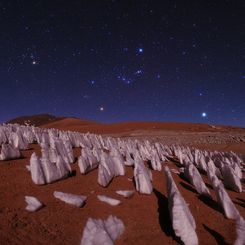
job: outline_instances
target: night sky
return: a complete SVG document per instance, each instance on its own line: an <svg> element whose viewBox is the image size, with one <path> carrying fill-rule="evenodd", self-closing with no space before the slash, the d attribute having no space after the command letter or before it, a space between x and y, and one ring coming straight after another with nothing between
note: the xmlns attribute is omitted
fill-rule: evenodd
<svg viewBox="0 0 245 245"><path fill-rule="evenodd" d="M104 122L135 121L170 121L193 122L245 126L245 1L207 1L171 1L117 0L111 1L59 0L39 1L5 0L0 3L0 122L19 116L44 113L49 113L59 116L72 116Z"/></svg>

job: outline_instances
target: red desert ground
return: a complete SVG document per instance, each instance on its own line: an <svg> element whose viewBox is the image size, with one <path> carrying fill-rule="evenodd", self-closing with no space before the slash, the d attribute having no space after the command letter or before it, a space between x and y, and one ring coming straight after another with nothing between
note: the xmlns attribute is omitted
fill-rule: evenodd
<svg viewBox="0 0 245 245"><path fill-rule="evenodd" d="M245 226L244 164L245 160L245 129L241 128L215 125L165 122L129 122L113 124L104 124L73 118L59 118L49 115L16 118L0 126L0 187L0 244L103 244L135 244L140 245L159 244L244 244ZM57 198L59 192L83 196L85 201L80 206L65 202ZM31 196L40 201L41 205L36 211L29 212L36 204L31 203L28 210L25 197ZM126 198L116 192L120 190L130 190L131 197ZM108 225L107 219L111 214L116 219ZM86 225L90 218L90 228ZM60 175L56 175L55 171L59 171ZM102 202L103 197L108 202Z"/></svg>

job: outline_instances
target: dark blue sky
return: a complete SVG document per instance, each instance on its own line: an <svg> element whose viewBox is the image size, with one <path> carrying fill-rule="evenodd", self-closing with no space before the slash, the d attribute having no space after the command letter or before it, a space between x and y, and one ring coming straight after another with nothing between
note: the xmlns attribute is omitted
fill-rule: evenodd
<svg viewBox="0 0 245 245"><path fill-rule="evenodd" d="M22 115L48 113L64 116L73 116L105 122L111 122L137 120L150 121L186 121L245 126L245 1L146 1L142 0L86 1L63 0L41 1L7 1L0 1L0 25L1 29L0 44L0 122Z"/></svg>

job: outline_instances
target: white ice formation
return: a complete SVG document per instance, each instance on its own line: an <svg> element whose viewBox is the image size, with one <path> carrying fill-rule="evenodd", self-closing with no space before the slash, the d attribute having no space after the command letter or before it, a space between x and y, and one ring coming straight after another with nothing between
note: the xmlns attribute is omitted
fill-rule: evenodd
<svg viewBox="0 0 245 245"><path fill-rule="evenodd" d="M97 198L101 201L106 203L112 206L116 206L122 203L121 202L121 201L107 196L105 195L97 195Z"/></svg>
<svg viewBox="0 0 245 245"><path fill-rule="evenodd" d="M27 204L26 209L26 210L30 212L34 212L42 208L43 206L43 205L36 197L30 196L25 196L25 200Z"/></svg>
<svg viewBox="0 0 245 245"><path fill-rule="evenodd" d="M40 185L51 183L64 178L68 177L68 176L71 171L71 169L68 163L64 161L62 157L58 155L56 159L58 161L55 163L51 162L49 158L46 154L43 154L41 159L38 157L35 152L31 155L30 164L31 175L32 179L35 184Z"/></svg>
<svg viewBox="0 0 245 245"><path fill-rule="evenodd" d="M123 222L121 220L114 216L110 215L106 220L96 219L89 218L84 229L83 234L80 245L113 245L116 240L117 239L122 235L125 229Z"/></svg>
<svg viewBox="0 0 245 245"><path fill-rule="evenodd" d="M119 156L120 154L118 151L114 150L111 154L107 154L109 153L103 151L101 152L101 156L100 163L98 169L98 183L104 187L105 187L111 182L114 177L122 175L125 175L125 167L123 159Z"/></svg>
<svg viewBox="0 0 245 245"><path fill-rule="evenodd" d="M55 191L53 194L55 198L59 199L64 202L68 204L73 205L77 207L82 207L84 205L87 198L87 196L82 195L78 195L67 193Z"/></svg>
<svg viewBox="0 0 245 245"><path fill-rule="evenodd" d="M224 187L224 186L220 180L215 176L213 176L212 183L213 188L214 188L217 200L221 207L223 208L225 216L230 219L232 219L236 220L240 215L238 211L230 198Z"/></svg>
<svg viewBox="0 0 245 245"><path fill-rule="evenodd" d="M235 241L234 245L244 245L245 243L245 221L243 217L239 216L239 217L236 221L236 229L237 237Z"/></svg>
<svg viewBox="0 0 245 245"><path fill-rule="evenodd" d="M199 194L204 195L211 197L210 193L208 189L203 181L201 176L197 169L194 165L195 164L187 164L185 168L184 169L184 173L185 177L189 180L191 184L195 186L196 189Z"/></svg>
<svg viewBox="0 0 245 245"><path fill-rule="evenodd" d="M237 192L242 192L242 186L240 178L241 178L231 166L227 164L224 164L221 169L224 181L224 183L225 187L226 187L233 190Z"/></svg>
<svg viewBox="0 0 245 245"><path fill-rule="evenodd" d="M136 160L135 159L134 177L135 182L136 186L136 190L140 193L145 194L151 194L153 189L152 184L152 177L151 173L149 169L145 167L143 160L141 160L138 156Z"/></svg>
<svg viewBox="0 0 245 245"><path fill-rule="evenodd" d="M81 173L84 174L85 174L94 169L97 168L99 163L98 160L91 150L88 148L83 148L81 152L81 156L78 159L78 165Z"/></svg>
<svg viewBox="0 0 245 245"><path fill-rule="evenodd" d="M185 245L197 245L198 243L198 239L195 229L196 231L196 226L195 221L189 209L187 204L182 196L179 191L173 179L170 171L168 167L165 167L165 172L167 179L168 202L169 209L170 215L172 222L173 229L177 237L178 235Z"/></svg>
<svg viewBox="0 0 245 245"><path fill-rule="evenodd" d="M9 143L15 147L16 148L20 150L24 150L28 148L28 144L27 140L25 140L22 133L20 129L19 129L15 132L11 132L9 136Z"/></svg>
<svg viewBox="0 0 245 245"><path fill-rule="evenodd" d="M6 144L4 143L3 142L0 156L0 160L7 160L16 159L21 157L21 154L18 148L16 148L10 144Z"/></svg>
<svg viewBox="0 0 245 245"><path fill-rule="evenodd" d="M136 191L132 190L120 190L116 191L117 194L122 196L126 198L127 198L131 197L134 193Z"/></svg>

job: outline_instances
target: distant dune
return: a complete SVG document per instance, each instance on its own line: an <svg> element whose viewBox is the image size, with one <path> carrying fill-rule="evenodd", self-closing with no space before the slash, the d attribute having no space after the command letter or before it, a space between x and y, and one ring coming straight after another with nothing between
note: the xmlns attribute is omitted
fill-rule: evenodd
<svg viewBox="0 0 245 245"><path fill-rule="evenodd" d="M92 121L75 118L56 117L51 115L37 115L39 116L21 117L20 120L15 120L15 122L23 122L23 118L28 120L35 125L44 128L55 128L61 130L67 130L85 133L89 132L91 133L108 135L116 137L126 137L142 139L147 138L152 141L159 142L166 144L183 144L198 147L204 149L226 151L233 151L244 154L245 140L245 128L241 128L229 126L225 126L193 123L169 122L125 122L110 124L105 124Z"/></svg>
<svg viewBox="0 0 245 245"><path fill-rule="evenodd" d="M236 127L228 126L223 126L203 124L193 123L169 122L125 122L110 124L105 124L74 118L64 118L57 121L48 123L41 126L47 128L55 128L63 130L71 130L81 132L83 133L86 132L104 134L126 134L136 132L152 132L154 133L164 131L171 131L180 132L178 131L187 132L233 132L231 131L238 132L245 132L245 129Z"/></svg>
<svg viewBox="0 0 245 245"><path fill-rule="evenodd" d="M124 122L109 124L105 124L83 119L66 117L58 117L48 114L42 114L41 115L25 116L16 118L7 122L10 123L18 123L23 125L26 124L48 128L54 128L62 130L66 130L77 131L82 133L91 132L89 133L108 134L118 134L124 136L134 133L138 134L145 133L148 135L153 134L159 133L164 131L181 132L221 132L226 133L233 132L238 133L240 132L244 134L245 132L245 128L243 128L228 126L213 125L196 123L168 122Z"/></svg>

